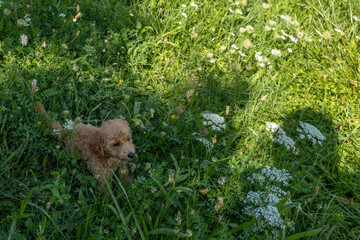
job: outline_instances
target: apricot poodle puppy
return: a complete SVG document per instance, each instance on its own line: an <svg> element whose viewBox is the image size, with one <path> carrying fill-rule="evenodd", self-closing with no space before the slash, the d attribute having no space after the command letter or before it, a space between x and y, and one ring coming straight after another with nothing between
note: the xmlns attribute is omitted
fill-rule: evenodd
<svg viewBox="0 0 360 240"><path fill-rule="evenodd" d="M85 162L90 172L94 174L96 178L103 188L105 188L105 179L109 180L112 170L119 175L119 171L121 170L123 176L122 181L127 183L129 180L128 169L125 163L135 157L135 147L132 141L131 129L130 128L127 121L121 119L117 119L106 121L98 128L91 125L86 125L82 123L77 124L72 128L75 130L75 134L65 130L58 121L49 119L44 107L40 102L36 102L35 105L37 113L41 116L45 116L49 124L49 128L57 134L60 139L64 140L67 150L71 152L79 153L81 157Z"/></svg>

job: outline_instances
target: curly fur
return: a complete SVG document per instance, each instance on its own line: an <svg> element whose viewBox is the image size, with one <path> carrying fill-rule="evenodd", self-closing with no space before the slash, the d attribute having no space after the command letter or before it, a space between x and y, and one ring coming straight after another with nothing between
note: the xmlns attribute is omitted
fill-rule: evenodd
<svg viewBox="0 0 360 240"><path fill-rule="evenodd" d="M111 175L111 170L117 173L121 168L123 177L122 181L127 182L129 178L126 162L132 159L135 154L135 147L132 141L131 129L125 120L119 119L110 120L103 123L100 128L90 125L86 125L81 123L74 125L75 134L70 134L64 130L59 122L49 119L49 118L43 106L39 101L35 103L36 110L40 116L44 116L49 121L49 128L53 131L59 131L58 137L65 141L67 150L71 152L77 152L85 162L89 171L93 173L101 185L105 188L105 178L108 179Z"/></svg>

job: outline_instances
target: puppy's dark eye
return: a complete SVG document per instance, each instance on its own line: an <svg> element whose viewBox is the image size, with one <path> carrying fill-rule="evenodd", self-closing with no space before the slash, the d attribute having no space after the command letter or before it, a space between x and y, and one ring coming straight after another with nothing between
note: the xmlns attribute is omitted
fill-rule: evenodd
<svg viewBox="0 0 360 240"><path fill-rule="evenodd" d="M120 143L116 143L112 146L116 147L120 146Z"/></svg>

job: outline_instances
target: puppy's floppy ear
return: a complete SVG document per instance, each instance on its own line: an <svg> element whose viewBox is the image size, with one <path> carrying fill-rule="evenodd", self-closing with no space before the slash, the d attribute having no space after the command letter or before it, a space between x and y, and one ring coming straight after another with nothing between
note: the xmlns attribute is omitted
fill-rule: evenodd
<svg viewBox="0 0 360 240"><path fill-rule="evenodd" d="M104 156L104 143L103 138L100 132L96 132L90 137L89 141L89 145L90 149L100 156Z"/></svg>

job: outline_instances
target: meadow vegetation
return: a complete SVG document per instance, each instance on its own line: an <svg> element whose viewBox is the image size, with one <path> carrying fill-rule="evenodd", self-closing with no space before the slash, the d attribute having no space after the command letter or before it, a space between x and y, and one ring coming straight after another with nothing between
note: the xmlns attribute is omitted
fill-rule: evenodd
<svg viewBox="0 0 360 240"><path fill-rule="evenodd" d="M0 218L0 239L311 239L360 239L360 90L359 79L360 4L354 0L268 0L224 0L182 1L168 0L100 1L2 0L0 4ZM34 111L34 101L41 101L52 116L64 124L72 120L98 126L108 119L123 118L130 122L137 155L129 164L132 183L124 186L115 176L105 193L78 156L69 153Z"/></svg>

